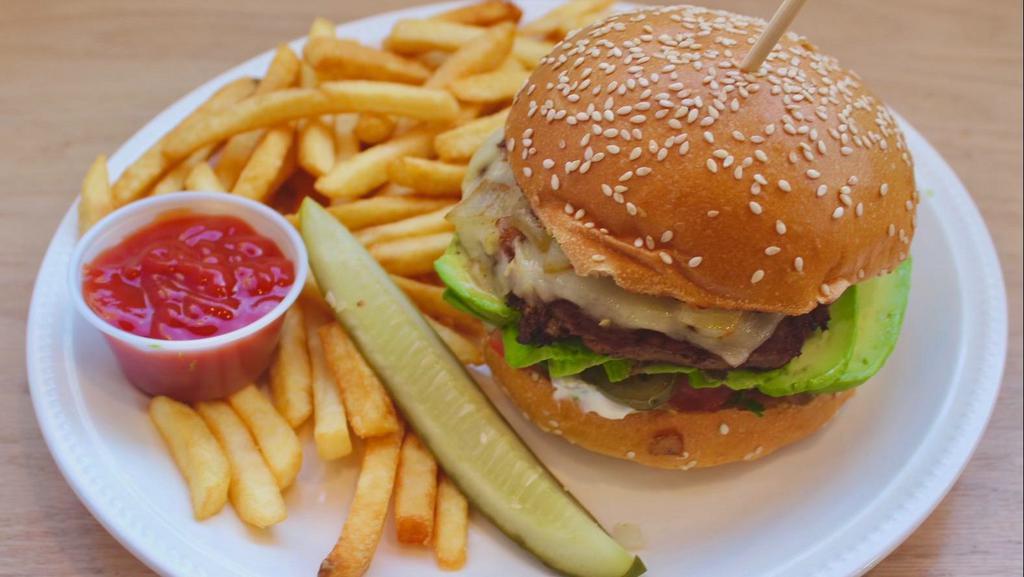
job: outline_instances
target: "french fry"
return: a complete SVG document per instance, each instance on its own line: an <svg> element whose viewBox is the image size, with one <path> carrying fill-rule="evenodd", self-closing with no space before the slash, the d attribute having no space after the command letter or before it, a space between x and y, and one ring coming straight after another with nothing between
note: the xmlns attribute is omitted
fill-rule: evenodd
<svg viewBox="0 0 1024 577"><path fill-rule="evenodd" d="M114 210L114 203L108 175L107 158L103 155L99 155L94 161L87 172L82 184L80 201L78 207L78 226L79 234L82 235L98 221Z"/></svg>
<svg viewBox="0 0 1024 577"><path fill-rule="evenodd" d="M464 77L494 70L505 60L512 48L515 37L515 24L506 22L487 29L483 33L476 36L457 50L432 73L425 86L433 88L446 88L454 81Z"/></svg>
<svg viewBox="0 0 1024 577"><path fill-rule="evenodd" d="M521 10L513 3L507 0L483 0L474 4L453 9L434 16L434 18L447 21L479 26L490 26L504 21L518 22L522 15Z"/></svg>
<svg viewBox="0 0 1024 577"><path fill-rule="evenodd" d="M279 488L283 490L292 484L301 468L302 458L301 446L295 432L281 414L277 412L267 397L252 384L229 396L228 402L246 425L254 438L269 468L277 482Z"/></svg>
<svg viewBox="0 0 1024 577"><path fill-rule="evenodd" d="M350 510L337 543L319 567L318 577L358 577L363 575L369 566L381 538L397 470L403 435L399 432L367 439L358 480Z"/></svg>
<svg viewBox="0 0 1024 577"><path fill-rule="evenodd" d="M327 361L340 388L342 397L353 431L363 439L394 433L400 429L398 418L391 400L379 380L342 327L336 321L321 327L319 334Z"/></svg>
<svg viewBox="0 0 1024 577"><path fill-rule="evenodd" d="M453 81L449 87L452 92L461 102L496 103L510 101L529 77L529 72L514 58L508 58L501 66L494 71L470 76Z"/></svg>
<svg viewBox="0 0 1024 577"><path fill-rule="evenodd" d="M161 178L153 188L152 195L159 195L181 191L185 188L185 180L194 167L201 163L204 163L213 151L214 147L210 144L195 151Z"/></svg>
<svg viewBox="0 0 1024 577"><path fill-rule="evenodd" d="M451 328L428 316L425 318L435 331L448 347L460 362L466 365L480 365L484 364L484 358L480 346Z"/></svg>
<svg viewBox="0 0 1024 577"><path fill-rule="evenodd" d="M602 12L613 4L615 0L570 0L561 4L537 20L527 23L520 28L520 33L525 35L542 37L557 33L568 23L576 22L581 15Z"/></svg>
<svg viewBox="0 0 1024 577"><path fill-rule="evenodd" d="M483 34L486 29L482 27L433 19L407 19L396 22L393 26L389 35L384 39L384 46L389 50L402 54L415 54L432 50L440 50L448 52L453 52L470 41L477 36Z"/></svg>
<svg viewBox="0 0 1024 577"><path fill-rule="evenodd" d="M229 83L222 87L187 117L174 129L163 137L123 171L111 189L116 208L142 197L175 163L164 154L164 148L168 140L191 130L190 126L199 118L222 111L252 94L256 86L256 81L251 78L240 78ZM186 157L189 151L175 158Z"/></svg>
<svg viewBox="0 0 1024 577"><path fill-rule="evenodd" d="M359 230L367 227L396 221L443 208L452 206L452 201L447 199L398 197L377 196L344 204L327 207L329 212L350 230Z"/></svg>
<svg viewBox="0 0 1024 577"><path fill-rule="evenodd" d="M529 70L533 70L540 63L541 59L553 50L555 46L554 42L550 42L518 36L513 49L513 54L520 63Z"/></svg>
<svg viewBox="0 0 1024 577"><path fill-rule="evenodd" d="M276 190L277 186L287 177L289 161L294 162L294 130L288 123L267 131L245 166L231 192L250 199L266 202Z"/></svg>
<svg viewBox="0 0 1024 577"><path fill-rule="evenodd" d="M225 192L226 190L223 184L217 176L208 162L202 161L194 166L185 179L184 186L186 190L197 191L202 191Z"/></svg>
<svg viewBox="0 0 1024 577"><path fill-rule="evenodd" d="M369 247L370 254L389 272L403 276L415 276L429 273L433 271L433 262L442 255L451 241L452 233L448 232L443 232L430 235L411 238L406 238L377 243Z"/></svg>
<svg viewBox="0 0 1024 577"><path fill-rule="evenodd" d="M394 511L397 539L400 543L426 545L430 543L433 532L437 486L438 467L435 459L414 433L408 432L402 444L394 491Z"/></svg>
<svg viewBox="0 0 1024 577"><path fill-rule="evenodd" d="M422 194L430 196L449 196L457 198L461 196L461 185L467 171L467 166L463 164L450 164L438 161L414 157L404 157L391 162L388 167L388 177L391 182L411 189Z"/></svg>
<svg viewBox="0 0 1024 577"><path fill-rule="evenodd" d="M605 10L597 10L599 11L581 13L568 18L563 21L556 31L549 36L556 39L565 38L570 33L574 31L585 27L606 17L609 13Z"/></svg>
<svg viewBox="0 0 1024 577"><path fill-rule="evenodd" d="M315 306L304 303L308 348L311 361L314 415L314 438L319 456L324 460L332 460L351 454L352 445L348 427L346 411L341 398L340 390L325 354L325 350L319 334L319 328L328 324L328 313Z"/></svg>
<svg viewBox="0 0 1024 577"><path fill-rule="evenodd" d="M300 73L301 61L291 48L286 44L279 44L265 75L256 89L255 94L265 94L297 85Z"/></svg>
<svg viewBox="0 0 1024 577"><path fill-rule="evenodd" d="M375 146L337 163L328 174L316 180L315 187L317 191L329 197L351 199L363 196L385 183L388 177L388 165L396 159L408 156L425 156L430 155L434 132L423 129L418 129L384 143Z"/></svg>
<svg viewBox="0 0 1024 577"><path fill-rule="evenodd" d="M434 50L453 52L485 32L487 28L440 20L424 19L422 20L400 20L393 27L390 34L385 40L385 47L400 54L413 55ZM553 49L554 43L527 37L517 36L514 42L512 52L523 65L530 69L535 68L539 60Z"/></svg>
<svg viewBox="0 0 1024 577"><path fill-rule="evenodd" d="M338 81L323 84L320 89L294 88L254 96L219 114L205 114L179 131L170 134L161 151L165 158L170 160L182 158L204 145L217 142L235 134L276 125L302 118L344 112L372 112L405 116L419 120L442 122L453 120L459 114L459 107L454 97L444 91L391 83L367 81Z"/></svg>
<svg viewBox="0 0 1024 577"><path fill-rule="evenodd" d="M325 36L317 36L309 39L304 48L304 57L324 79L353 79L374 80L412 84L421 84L429 77L429 70L419 62L396 54L364 45L356 41Z"/></svg>
<svg viewBox="0 0 1024 577"><path fill-rule="evenodd" d="M305 171L316 177L321 176L329 171L335 162L335 150L333 120L329 116L306 118L298 123L297 150L297 162ZM320 83L316 73L309 64L304 62L302 68L300 85L305 88L314 88ZM322 31L316 33L323 35ZM317 26L316 20L313 27Z"/></svg>
<svg viewBox="0 0 1024 577"><path fill-rule="evenodd" d="M264 136L264 131L258 130L232 136L225 144L221 152L215 171L227 189L233 188L247 163ZM266 94L294 86L298 83L301 71L301 62L288 45L282 43L278 47L265 75L260 81L254 92L255 95Z"/></svg>
<svg viewBox="0 0 1024 577"><path fill-rule="evenodd" d="M446 162L467 162L477 150L493 132L503 127L508 116L510 110L506 108L494 114L477 119L463 125L439 134L434 140L434 147L439 157Z"/></svg>
<svg viewBox="0 0 1024 577"><path fill-rule="evenodd" d="M446 208L386 224L367 228L355 233L356 238L366 246L397 239L420 237L431 234L453 230L453 225L444 218L450 209Z"/></svg>
<svg viewBox="0 0 1024 577"><path fill-rule="evenodd" d="M275 479L244 423L225 401L199 402L196 409L223 448L231 467L229 497L238 515L244 521L261 529L283 521L287 515L286 507Z"/></svg>
<svg viewBox="0 0 1024 577"><path fill-rule="evenodd" d="M396 122L394 118L385 115L371 114L360 114L355 129L355 135L362 143L373 145L383 142L390 138L394 132L396 127Z"/></svg>
<svg viewBox="0 0 1024 577"><path fill-rule="evenodd" d="M422 313L475 338L483 338L483 328L480 321L471 315L455 308L443 298L444 288L399 276L392 275L392 279L395 283L413 302Z"/></svg>
<svg viewBox="0 0 1024 577"><path fill-rule="evenodd" d="M433 122L444 122L453 120L458 116L459 108L457 101L448 93L442 90L404 85L403 84L354 80L329 82L323 84L321 88L340 106L345 106L347 111L369 113L388 114L418 120Z"/></svg>
<svg viewBox="0 0 1024 577"><path fill-rule="evenodd" d="M416 191L408 187L400 185L394 182L389 182L378 189L375 196L392 196L407 197L416 196Z"/></svg>
<svg viewBox="0 0 1024 577"><path fill-rule="evenodd" d="M214 169L215 173L226 188L232 188L264 135L266 131L259 129L231 136L224 145L221 150Z"/></svg>
<svg viewBox="0 0 1024 577"><path fill-rule="evenodd" d="M335 161L334 138L334 130L321 118L315 117L306 120L300 130L298 138L298 154L297 158L300 166L312 175L318 177L322 176L330 171Z"/></svg>
<svg viewBox="0 0 1024 577"><path fill-rule="evenodd" d="M149 416L170 450L172 456L188 485L194 515L197 520L204 520L219 512L227 502L231 475L227 456L202 419L187 405L159 395L149 402Z"/></svg>
<svg viewBox="0 0 1024 577"><path fill-rule="evenodd" d="M440 67L450 54L448 51L433 50L413 55L416 60L432 71L433 71Z"/></svg>
<svg viewBox="0 0 1024 577"><path fill-rule="evenodd" d="M323 17L316 17L311 25L309 32L309 36L310 38L322 36L329 37L334 37L336 33L335 25L329 20Z"/></svg>
<svg viewBox="0 0 1024 577"><path fill-rule="evenodd" d="M467 500L447 476L442 475L438 484L434 534L434 549L439 567L446 570L457 570L463 567L466 560L468 540L468 505Z"/></svg>
<svg viewBox="0 0 1024 577"><path fill-rule="evenodd" d="M355 134L355 127L358 121L359 115L350 113L348 114L339 114L334 116L334 137L335 161L338 162L352 157L359 153L361 149L359 140Z"/></svg>
<svg viewBox="0 0 1024 577"><path fill-rule="evenodd" d="M293 305L285 314L280 340L270 367L269 380L271 395L274 405L291 427L298 428L311 414L313 409L311 368L303 310L301 306Z"/></svg>

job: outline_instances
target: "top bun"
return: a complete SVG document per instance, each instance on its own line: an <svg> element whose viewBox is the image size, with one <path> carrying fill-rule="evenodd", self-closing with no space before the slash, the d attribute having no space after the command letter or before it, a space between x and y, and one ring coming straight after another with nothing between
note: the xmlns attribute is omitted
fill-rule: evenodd
<svg viewBox="0 0 1024 577"><path fill-rule="evenodd" d="M632 292L670 296L697 306L800 314L837 299L849 285L888 271L906 257L914 231L917 200L912 161L901 130L885 105L865 88L859 78L797 34L787 32L755 73L740 72L739 64L765 25L763 20L705 8L678 6L622 13L571 34L543 59L515 100L505 129L509 158L517 180L540 219L563 248L579 275L610 275L618 285Z"/></svg>

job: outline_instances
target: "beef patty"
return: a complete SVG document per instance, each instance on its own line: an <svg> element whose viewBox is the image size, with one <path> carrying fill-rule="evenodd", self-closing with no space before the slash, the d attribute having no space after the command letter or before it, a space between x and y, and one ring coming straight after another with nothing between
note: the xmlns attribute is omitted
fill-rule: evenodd
<svg viewBox="0 0 1024 577"><path fill-rule="evenodd" d="M569 300L558 300L551 302L528 302L511 293L508 298L509 305L521 312L519 324L519 341L525 344L543 345L559 339L578 337L594 352L646 362L665 362L708 370L726 370L734 368L717 355L692 343L674 339L662 333L644 329L625 329L612 326L604 327ZM753 352L739 368L758 369L771 369L781 367L800 354L804 341L817 329L826 327L829 319L828 306L820 306L806 314L784 318L778 325L772 336Z"/></svg>

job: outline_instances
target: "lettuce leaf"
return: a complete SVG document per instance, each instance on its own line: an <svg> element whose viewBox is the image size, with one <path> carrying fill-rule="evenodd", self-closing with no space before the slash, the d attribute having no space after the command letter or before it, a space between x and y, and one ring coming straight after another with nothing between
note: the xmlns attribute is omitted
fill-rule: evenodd
<svg viewBox="0 0 1024 577"><path fill-rule="evenodd" d="M523 368L546 362L551 377L562 377L576 375L588 369L599 366L603 369L611 382L621 382L634 373L635 363L629 360L609 356L594 352L587 347L578 339L568 339L545 345L534 345L522 344L517 340L519 332L516 324L509 324L502 329L502 335L506 361L512 368ZM697 373L698 369L662 363L643 366L635 372L646 374L687 373Z"/></svg>
<svg viewBox="0 0 1024 577"><path fill-rule="evenodd" d="M502 328L503 342L506 362L513 368L524 368L544 362L548 363L549 374L553 377L561 377L579 374L585 370L614 360L610 357L596 353L587 348L579 339L569 339L543 346L526 345L517 341L518 329L513 323Z"/></svg>

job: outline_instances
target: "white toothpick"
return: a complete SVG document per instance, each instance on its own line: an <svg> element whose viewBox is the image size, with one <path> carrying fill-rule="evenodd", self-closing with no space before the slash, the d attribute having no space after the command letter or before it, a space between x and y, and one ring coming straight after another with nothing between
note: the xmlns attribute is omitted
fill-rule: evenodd
<svg viewBox="0 0 1024 577"><path fill-rule="evenodd" d="M756 71L780 38L786 31L804 4L806 0L784 0L774 14L771 20L742 62L741 69L746 72Z"/></svg>

